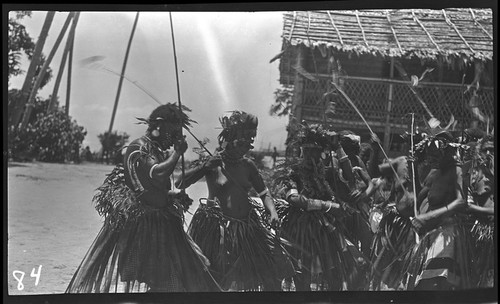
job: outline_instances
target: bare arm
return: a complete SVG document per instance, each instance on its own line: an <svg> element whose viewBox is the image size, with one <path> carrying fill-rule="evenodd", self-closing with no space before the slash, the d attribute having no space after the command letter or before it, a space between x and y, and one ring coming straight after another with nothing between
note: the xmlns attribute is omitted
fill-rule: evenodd
<svg viewBox="0 0 500 304"><path fill-rule="evenodd" d="M480 206L473 204L468 204L467 207L467 211L470 213L486 215L495 215L494 206L487 206L489 207L484 206Z"/></svg>
<svg viewBox="0 0 500 304"><path fill-rule="evenodd" d="M348 185L350 189L354 189L355 179L353 169L351 162L341 146L337 149L337 156L339 163L339 167L342 171L343 175L343 178L348 181Z"/></svg>
<svg viewBox="0 0 500 304"><path fill-rule="evenodd" d="M271 227L276 228L278 228L280 223L278 215L272 198L267 189L266 189L264 194L260 195L260 197L265 207L270 214L270 223Z"/></svg>
<svg viewBox="0 0 500 304"><path fill-rule="evenodd" d="M187 170L184 175L184 178L178 178L175 183L176 187L180 189L185 189L199 180L208 173L212 169L222 165L222 161L220 156L213 156L202 164L194 168Z"/></svg>
<svg viewBox="0 0 500 304"><path fill-rule="evenodd" d="M329 211L335 209L339 209L342 207L338 203L330 201L325 201L317 199L310 199L303 195L299 194L296 189L290 189L287 196L287 201L292 205L296 207L301 208L307 211L313 211L318 210Z"/></svg>
<svg viewBox="0 0 500 304"><path fill-rule="evenodd" d="M370 156L370 158L368 162L368 166L367 171L371 178L378 177L380 176L380 173L378 165L380 164L380 159L379 155L380 149L380 140L376 134L372 134L371 139L371 144L373 152Z"/></svg>
<svg viewBox="0 0 500 304"><path fill-rule="evenodd" d="M354 167L353 170L356 174L358 174L363 181L367 186L367 187L364 192L365 196L368 198L372 196L375 193L376 187L369 175L365 167L363 166L361 167Z"/></svg>
<svg viewBox="0 0 500 304"><path fill-rule="evenodd" d="M174 152L164 161L156 165L151 168L151 177L154 179L163 180L167 180L172 174L180 157L187 149L187 144L185 140L182 140L174 146Z"/></svg>
<svg viewBox="0 0 500 304"><path fill-rule="evenodd" d="M494 204L493 198L491 196L487 198L484 204L480 205L475 202L471 195L469 195L467 208L467 212L472 214L479 215L487 215L487 216L496 214L495 213Z"/></svg>
<svg viewBox="0 0 500 304"><path fill-rule="evenodd" d="M466 210L467 206L467 202L462 198L460 190L457 189L457 198L447 205L443 207L421 214L415 217L412 221L413 225L419 232L431 228L439 223L442 219L450 216L462 211Z"/></svg>

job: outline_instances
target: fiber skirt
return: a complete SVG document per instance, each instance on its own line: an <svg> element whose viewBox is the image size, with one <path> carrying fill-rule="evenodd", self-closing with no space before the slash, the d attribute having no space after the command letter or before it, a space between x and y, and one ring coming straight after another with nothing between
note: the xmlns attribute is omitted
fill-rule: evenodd
<svg viewBox="0 0 500 304"><path fill-rule="evenodd" d="M471 260L473 252L473 244L470 236L470 229L457 217L447 219L437 228L425 234L413 250L409 271L415 279L415 289L467 289L472 287L472 265Z"/></svg>
<svg viewBox="0 0 500 304"><path fill-rule="evenodd" d="M400 286L404 279L408 269L408 263L412 250L416 243L415 234L412 228L411 219L400 216L395 207L385 210L373 240L370 258L372 265L372 269L371 280L374 286L374 290L378 288L381 281L390 288L396 289Z"/></svg>
<svg viewBox="0 0 500 304"><path fill-rule="evenodd" d="M354 244L347 239L344 225L340 217L320 211L307 211L294 207L282 202L277 208L279 214L282 219L282 235L295 246L290 252L296 264L296 268L304 275L311 277L316 277L321 273L321 282L315 282L326 290L362 290L366 287L367 262Z"/></svg>
<svg viewBox="0 0 500 304"><path fill-rule="evenodd" d="M474 243L474 251L473 256L474 268L474 286L482 288L490 287L494 287L495 269L495 242L494 238L495 224L494 220L482 219L476 221L473 225L471 230Z"/></svg>
<svg viewBox="0 0 500 304"><path fill-rule="evenodd" d="M265 227L261 215L256 209L252 209L247 219L241 220L230 218L224 215L218 207L200 204L191 221L188 232L211 262L211 272L224 290L280 290L282 279L288 275L293 274L293 265L289 261L286 253L278 238Z"/></svg>
<svg viewBox="0 0 500 304"><path fill-rule="evenodd" d="M145 208L137 217L129 218L120 226L115 226L106 221L74 275L66 291L68 293L76 293L141 292L149 291L158 292L196 292L217 291L221 290L208 271L209 262L198 247L186 233L183 229L181 216L173 205L162 209L153 209Z"/></svg>

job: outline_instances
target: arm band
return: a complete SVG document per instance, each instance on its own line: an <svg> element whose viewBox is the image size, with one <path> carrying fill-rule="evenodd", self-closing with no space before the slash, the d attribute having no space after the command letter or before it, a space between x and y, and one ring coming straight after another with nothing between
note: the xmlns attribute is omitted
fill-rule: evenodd
<svg viewBox="0 0 500 304"><path fill-rule="evenodd" d="M327 210L326 209L325 213L329 212L332 207L333 204L329 204L329 206Z"/></svg>
<svg viewBox="0 0 500 304"><path fill-rule="evenodd" d="M154 164L151 168L149 172L149 175L152 180L153 178L153 172L154 168L155 168L160 164Z"/></svg>
<svg viewBox="0 0 500 304"><path fill-rule="evenodd" d="M297 189L290 189L286 194L286 199L288 200L290 196L294 194L298 194L299 193Z"/></svg>

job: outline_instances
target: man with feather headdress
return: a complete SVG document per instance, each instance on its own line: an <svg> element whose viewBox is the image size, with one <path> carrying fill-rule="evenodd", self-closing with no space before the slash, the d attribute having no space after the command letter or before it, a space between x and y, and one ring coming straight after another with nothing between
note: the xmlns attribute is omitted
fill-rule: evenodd
<svg viewBox="0 0 500 304"><path fill-rule="evenodd" d="M408 288L418 290L451 290L471 288L471 236L468 230L466 218L467 202L467 187L464 187L464 158L470 148L462 143L457 143L451 133L445 130L437 130L431 133L415 146L417 161L426 161L431 166L431 170L425 179L423 185L417 196L417 206L420 211L412 220L413 225L421 237L420 242L416 245L412 254L409 270L413 281Z"/></svg>
<svg viewBox="0 0 500 304"><path fill-rule="evenodd" d="M184 214L192 201L184 192L172 192L170 178L180 157L187 150L187 144L182 134L182 127L187 128L192 122L185 113L190 110L184 106L181 110L176 104L169 103L157 107L147 119L138 119L148 126L146 134L130 143L125 152L123 165L119 164L107 177L93 200L100 215L104 216L104 225L74 275L66 291L70 293L143 292L183 292L220 291L221 289L208 271L209 262L183 228ZM173 147L173 151L168 150Z"/></svg>

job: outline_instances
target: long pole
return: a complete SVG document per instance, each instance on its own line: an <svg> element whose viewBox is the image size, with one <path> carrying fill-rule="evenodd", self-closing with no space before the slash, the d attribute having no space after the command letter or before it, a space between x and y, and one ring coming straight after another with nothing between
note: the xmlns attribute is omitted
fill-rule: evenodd
<svg viewBox="0 0 500 304"><path fill-rule="evenodd" d="M139 12L137 12L135 19L130 37L128 43L125 56L121 75L120 73L120 78L116 97L112 114L110 125L108 130L108 134L111 134L117 109L118 104L120 96L123 80L125 73L127 63L130 49L133 38L137 24L139 16Z"/></svg>
<svg viewBox="0 0 500 304"><path fill-rule="evenodd" d="M56 108L57 96L60 84L65 67L69 52L71 51L71 47L76 25L78 21L79 13L78 11L74 16L73 20L63 53L60 65L55 84L53 90L51 98L47 111L52 112Z"/></svg>
<svg viewBox="0 0 500 304"><path fill-rule="evenodd" d="M336 83L332 82L332 83L335 87L344 97L357 113L363 121L372 135L374 135L374 133L362 114L357 107L349 97ZM396 171L392 165L390 166L399 184L404 191L405 191L405 189ZM390 160L385 151L382 145L377 140L377 143L388 162L390 163Z"/></svg>
<svg viewBox="0 0 500 304"><path fill-rule="evenodd" d="M41 84L47 70L61 42L63 38L70 23L74 16L73 12L69 13L65 22L59 34L53 47L43 65L40 70L32 89L31 90L21 124L21 129L24 129L27 125L29 121L31 114L35 97Z"/></svg>
<svg viewBox="0 0 500 304"><path fill-rule="evenodd" d="M27 71L26 75L21 91L21 99L15 103L12 113L13 114L9 113L9 125L13 125L17 129L21 119L24 109L24 107L28 101L28 100L33 83L33 79L40 62L42 52L47 36L55 15L55 11L48 11L39 36L34 48L33 55L32 59Z"/></svg>
<svg viewBox="0 0 500 304"><path fill-rule="evenodd" d="M413 88L411 84L407 84L408 87L430 116L431 118L435 118L435 117L426 104L419 95L417 91ZM395 65L396 68L405 80L410 81L410 77L409 79L407 72L404 69L402 65L398 60Z"/></svg>
<svg viewBox="0 0 500 304"><path fill-rule="evenodd" d="M413 178L412 178L414 197L414 213L416 217L418 215L417 204L416 186L415 175L414 155L414 113L411 113L411 139L411 147L412 165L412 169L413 175L412 173Z"/></svg>
<svg viewBox="0 0 500 304"><path fill-rule="evenodd" d="M172 15L170 11L169 14L170 22L172 41L173 51L175 68L176 82L178 101L179 110L182 111L181 95L180 90L179 78L178 73L178 69L176 52L175 41L173 24ZM181 162L182 174L181 176L182 180L184 179L185 171L184 154L182 154L181 157ZM182 130L183 128L181 126L181 133L182 135ZM181 190L184 191L184 189Z"/></svg>
<svg viewBox="0 0 500 304"><path fill-rule="evenodd" d="M414 206L414 217L418 217L417 199L415 174L415 170L414 159L415 161L414 154L414 113L411 113L412 116L411 121L411 132L410 136L411 140L411 149L412 163L411 161L412 167L412 182L413 186ZM419 237L418 233L415 233L416 241L418 244L419 242Z"/></svg>
<svg viewBox="0 0 500 304"><path fill-rule="evenodd" d="M71 93L71 89L72 67L73 57L74 47L74 43L76 27L79 18L80 12L77 12L74 18L73 28L72 29L71 36L71 40L69 48L68 59L67 85L66 100L65 107L65 111L66 115L69 115L69 109Z"/></svg>

